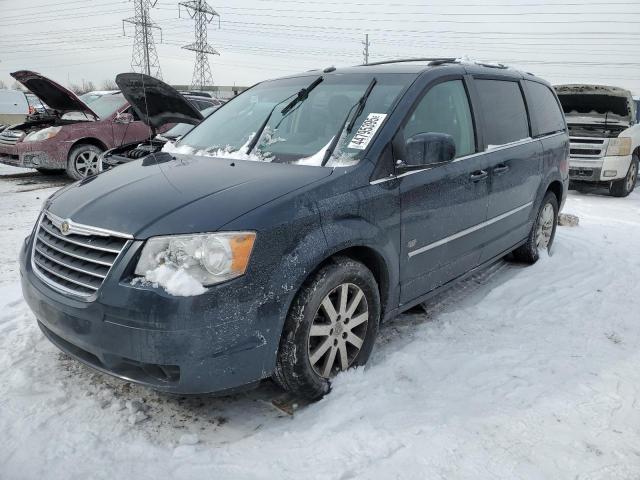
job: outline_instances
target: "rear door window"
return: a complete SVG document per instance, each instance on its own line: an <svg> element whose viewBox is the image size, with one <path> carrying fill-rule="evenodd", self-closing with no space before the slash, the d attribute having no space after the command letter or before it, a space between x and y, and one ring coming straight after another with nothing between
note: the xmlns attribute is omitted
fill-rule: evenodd
<svg viewBox="0 0 640 480"><path fill-rule="evenodd" d="M502 145L518 141L530 137L527 113L521 90L517 81L476 79L475 83L483 115L485 129L484 134L486 143L489 147Z"/></svg>
<svg viewBox="0 0 640 480"><path fill-rule="evenodd" d="M528 103L533 125L535 125L537 135L546 135L565 130L564 116L556 99L550 88L545 85L535 82L529 81L525 81L528 95Z"/></svg>
<svg viewBox="0 0 640 480"><path fill-rule="evenodd" d="M445 81L434 86L424 95L411 115L404 128L404 136L406 140L419 133L443 133L452 136L456 146L456 157L468 155L475 152L475 136L472 118L466 90L461 80Z"/></svg>

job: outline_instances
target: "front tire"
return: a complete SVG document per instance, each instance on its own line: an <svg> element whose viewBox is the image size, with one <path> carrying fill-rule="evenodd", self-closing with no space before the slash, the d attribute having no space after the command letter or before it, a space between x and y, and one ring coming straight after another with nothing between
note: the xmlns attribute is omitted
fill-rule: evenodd
<svg viewBox="0 0 640 480"><path fill-rule="evenodd" d="M549 251L553 243L554 238L558 221L558 202L554 192L547 192L541 205L529 235L525 244L513 251L514 258L519 261L531 264L535 263L539 258L540 251L545 250Z"/></svg>
<svg viewBox="0 0 640 480"><path fill-rule="evenodd" d="M626 176L622 179L618 180L612 182L610 188L610 195L617 197L627 197L635 188L638 176L638 172L639 160L638 156L634 155Z"/></svg>
<svg viewBox="0 0 640 480"><path fill-rule="evenodd" d="M73 148L69 154L67 163L66 172L69 177L75 180L79 180L96 174L100 172L100 162L99 158L103 151L101 148L91 144L82 144Z"/></svg>
<svg viewBox="0 0 640 480"><path fill-rule="evenodd" d="M337 257L323 267L305 282L295 298L286 320L279 348L274 378L284 389L297 396L313 400L320 398L330 390L330 379L338 373L351 367L365 364L369 357L377 335L380 315L380 298L377 283L371 271L362 264L347 257Z"/></svg>

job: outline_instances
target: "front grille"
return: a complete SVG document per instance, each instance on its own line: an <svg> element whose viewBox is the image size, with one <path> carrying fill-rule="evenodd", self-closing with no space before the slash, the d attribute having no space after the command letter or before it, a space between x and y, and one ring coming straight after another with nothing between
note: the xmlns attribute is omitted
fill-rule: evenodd
<svg viewBox="0 0 640 480"><path fill-rule="evenodd" d="M71 231L84 232L64 234L59 226L64 221L46 212L42 216L37 228L33 246L32 258L34 269L45 282L65 292L85 297L95 294L101 286L109 271L119 255L127 244L128 240L124 234L117 234L88 226L72 224ZM86 234L94 230L99 234Z"/></svg>
<svg viewBox="0 0 640 480"><path fill-rule="evenodd" d="M24 131L14 130L4 130L0 135L0 145L12 146L16 144L24 135Z"/></svg>
<svg viewBox="0 0 640 480"><path fill-rule="evenodd" d="M570 154L573 155L580 155L578 156L590 155L588 156L600 155L601 151L600 149L588 149L570 148Z"/></svg>
<svg viewBox="0 0 640 480"><path fill-rule="evenodd" d="M570 137L570 154L571 156L587 158L599 158L605 155L608 142L604 138L582 137Z"/></svg>

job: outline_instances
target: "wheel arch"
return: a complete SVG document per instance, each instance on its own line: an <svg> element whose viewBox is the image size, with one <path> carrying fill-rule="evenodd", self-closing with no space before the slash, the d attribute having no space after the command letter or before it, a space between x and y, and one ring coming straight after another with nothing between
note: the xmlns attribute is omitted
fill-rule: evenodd
<svg viewBox="0 0 640 480"><path fill-rule="evenodd" d="M319 270L329 263L334 262L341 257L347 257L361 263L371 271L378 285L378 289L380 294L381 319L385 317L385 313L394 308L391 301L390 274L390 270L388 262L382 254L373 247L361 244L337 247L330 252L317 266L310 271L306 277L305 282L315 274Z"/></svg>
<svg viewBox="0 0 640 480"><path fill-rule="evenodd" d="M77 140L70 146L68 153L69 156L73 150L78 146L87 144L89 145L93 145L99 148L105 152L108 148L106 144L100 140L94 137L84 137Z"/></svg>
<svg viewBox="0 0 640 480"><path fill-rule="evenodd" d="M563 196L564 190L562 182L558 180L553 180L548 186L546 192L553 192L556 197L558 203L558 207L561 206L564 198Z"/></svg>

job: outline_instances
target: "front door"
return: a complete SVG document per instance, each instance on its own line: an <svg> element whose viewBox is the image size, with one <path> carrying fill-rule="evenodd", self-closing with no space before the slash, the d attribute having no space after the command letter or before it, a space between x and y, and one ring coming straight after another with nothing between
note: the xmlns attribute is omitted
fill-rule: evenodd
<svg viewBox="0 0 640 480"><path fill-rule="evenodd" d="M419 133L444 133L452 136L456 145L456 158L453 162L432 168L400 175L401 217L401 304L405 304L470 270L478 264L482 248L477 232L487 216L488 199L489 161L485 155L477 155L477 142L467 89L464 80L460 78L446 81L430 87L419 100L399 133L402 142Z"/></svg>

